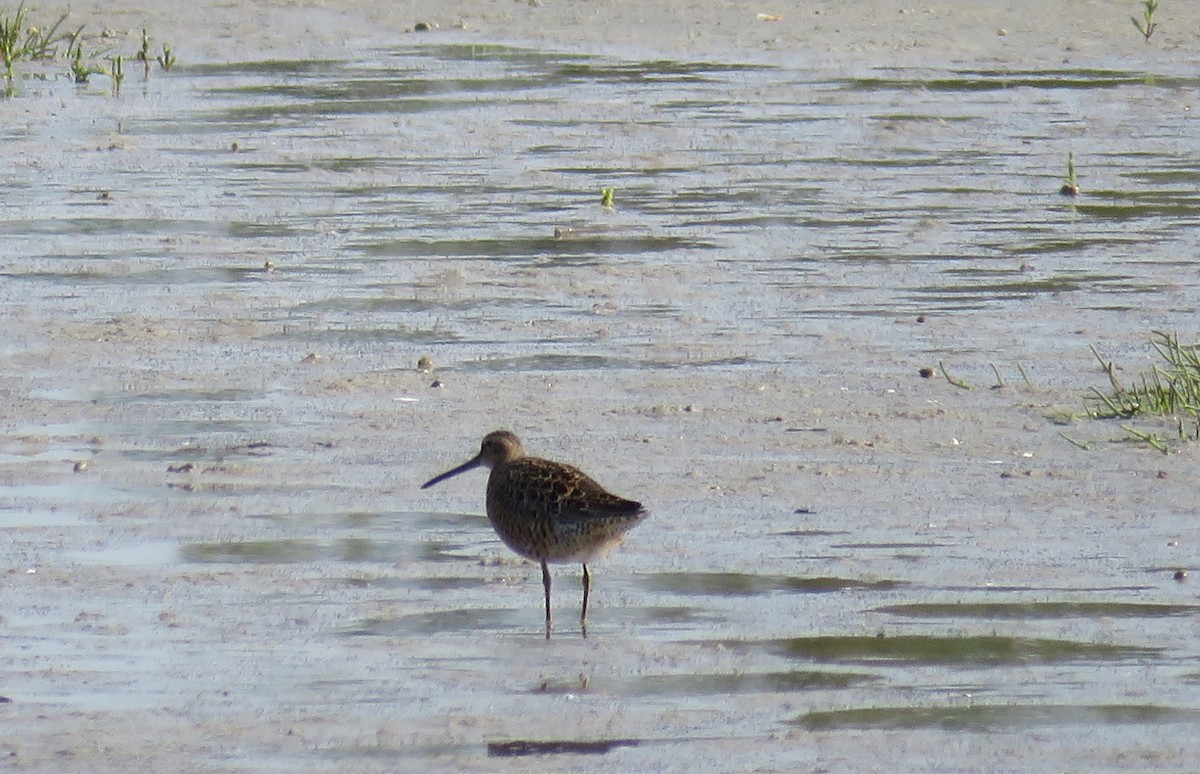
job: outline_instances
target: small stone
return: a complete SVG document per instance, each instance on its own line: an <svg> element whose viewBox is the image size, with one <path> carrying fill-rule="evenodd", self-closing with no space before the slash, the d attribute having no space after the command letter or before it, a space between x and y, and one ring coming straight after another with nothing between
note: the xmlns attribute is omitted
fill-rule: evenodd
<svg viewBox="0 0 1200 774"><path fill-rule="evenodd" d="M79 473L85 472L89 468L89 463L86 461L78 461L74 463L73 468L74 472Z"/></svg>
<svg viewBox="0 0 1200 774"><path fill-rule="evenodd" d="M922 367L919 371L920 377L928 379L928 378L932 378L935 374L935 370L930 367Z"/></svg>
<svg viewBox="0 0 1200 774"><path fill-rule="evenodd" d="M439 380L434 380L430 385L431 388L436 389L440 389L443 387L443 383Z"/></svg>
<svg viewBox="0 0 1200 774"><path fill-rule="evenodd" d="M1186 582L1189 576L1186 571L1181 569L1176 571L1173 576L1174 580L1178 582Z"/></svg>
<svg viewBox="0 0 1200 774"><path fill-rule="evenodd" d="M426 32L430 31L434 28L430 23L424 22L417 22L413 27L413 32Z"/></svg>
<svg viewBox="0 0 1200 774"><path fill-rule="evenodd" d="M427 356L421 356L417 363L417 369L425 373L432 371L433 367L433 362L431 358Z"/></svg>

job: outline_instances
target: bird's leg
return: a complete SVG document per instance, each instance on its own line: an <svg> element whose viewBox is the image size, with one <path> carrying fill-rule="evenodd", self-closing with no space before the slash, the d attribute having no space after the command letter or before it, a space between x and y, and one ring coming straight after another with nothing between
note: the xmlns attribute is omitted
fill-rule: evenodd
<svg viewBox="0 0 1200 774"><path fill-rule="evenodd" d="M582 578L583 588L583 600L581 614L581 632L583 637L587 638L587 624L586 619L588 602L590 590L590 574L586 564L582 564L583 574Z"/></svg>
<svg viewBox="0 0 1200 774"><path fill-rule="evenodd" d="M550 639L552 622L551 615L551 578L547 563L543 560L541 563L542 576L545 596L546 618L546 639Z"/></svg>

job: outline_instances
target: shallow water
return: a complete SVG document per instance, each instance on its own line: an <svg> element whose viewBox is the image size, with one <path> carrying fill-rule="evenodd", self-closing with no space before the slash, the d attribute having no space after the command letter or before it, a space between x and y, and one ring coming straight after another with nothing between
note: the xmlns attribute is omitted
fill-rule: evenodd
<svg viewBox="0 0 1200 774"><path fill-rule="evenodd" d="M1050 768L1114 765L1125 750L1186 750L1198 715L1194 592L1169 576L1190 560L1163 547L1191 529L1195 501L1154 501L1155 521L1089 520L1112 486L1080 478L1027 491L971 491L972 476L996 488L996 460L980 455L926 470L916 445L886 459L871 449L904 432L866 413L874 441L827 440L827 413L779 419L797 445L734 449L794 478L808 465L838 466L815 513L731 473L719 501L703 499L710 477L672 500L690 457L722 468L721 438L738 432L717 414L683 455L659 451L637 495L655 504L656 518L630 536L630 549L599 568L587 641L577 635L578 567L555 571L556 639L542 641L537 572L505 554L480 516L481 480L426 499L409 484L461 449L459 432L437 427L435 378L509 417L537 412L542 399L497 405L505 380L566 385L562 402L590 401L592 380L668 373L723 389L763 378L896 382L879 352L954 362L983 382L989 360L1034 362L1048 384L1068 378L1060 342L1074 330L1122 331L1121 354L1153 323L1196 308L1200 280L1189 265L1200 243L1194 74L1121 69L827 71L797 66L622 60L508 47L448 44L364 53L362 60L197 65L127 86L121 99L55 82L28 82L1 106L15 155L3 211L4 345L23 418L4 427L0 521L10 536L3 691L15 709L163 710L234 739L206 759L221 768L429 765L489 771L494 758L567 769L606 755L627 769L686 769L734 754L749 767L803 768L831 753L848 767L874 765L855 750L861 732L909 730L913 755L967 733L1016 747L1033 737L1063 752ZM634 437L687 435L673 425L697 411L661 401L617 419L621 481L640 468ZM1084 196L1057 194L1073 149ZM913 334L917 314L958 321L950 331ZM936 479L963 476L959 500L939 503ZM440 366L432 376L411 369L427 351ZM615 210L600 207L602 187L615 188ZM1005 423L993 404L980 422Z"/></svg>

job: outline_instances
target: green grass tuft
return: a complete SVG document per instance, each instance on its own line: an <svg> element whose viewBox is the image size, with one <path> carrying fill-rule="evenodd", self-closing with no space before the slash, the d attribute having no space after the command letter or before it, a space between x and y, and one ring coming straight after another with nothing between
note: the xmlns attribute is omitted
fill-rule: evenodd
<svg viewBox="0 0 1200 774"><path fill-rule="evenodd" d="M1117 377L1112 363L1105 361L1096 348L1092 349L1109 379L1111 391L1091 389L1093 402L1088 413L1093 419L1128 419L1139 416L1176 417L1179 438L1200 437L1200 344L1182 345L1176 334L1154 331L1150 342L1163 361L1131 387L1126 388ZM1159 436L1121 424L1130 437L1166 453L1169 449Z"/></svg>

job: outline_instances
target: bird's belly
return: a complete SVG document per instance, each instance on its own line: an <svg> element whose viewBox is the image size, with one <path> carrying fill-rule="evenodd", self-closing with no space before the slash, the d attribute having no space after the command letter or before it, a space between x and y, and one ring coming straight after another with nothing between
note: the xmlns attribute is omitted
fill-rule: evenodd
<svg viewBox="0 0 1200 774"><path fill-rule="evenodd" d="M546 520L512 519L501 518L489 513L489 520L502 541L517 554L534 561L554 563L585 563L603 558L622 543L623 534L605 534L601 531L590 531L574 529Z"/></svg>

